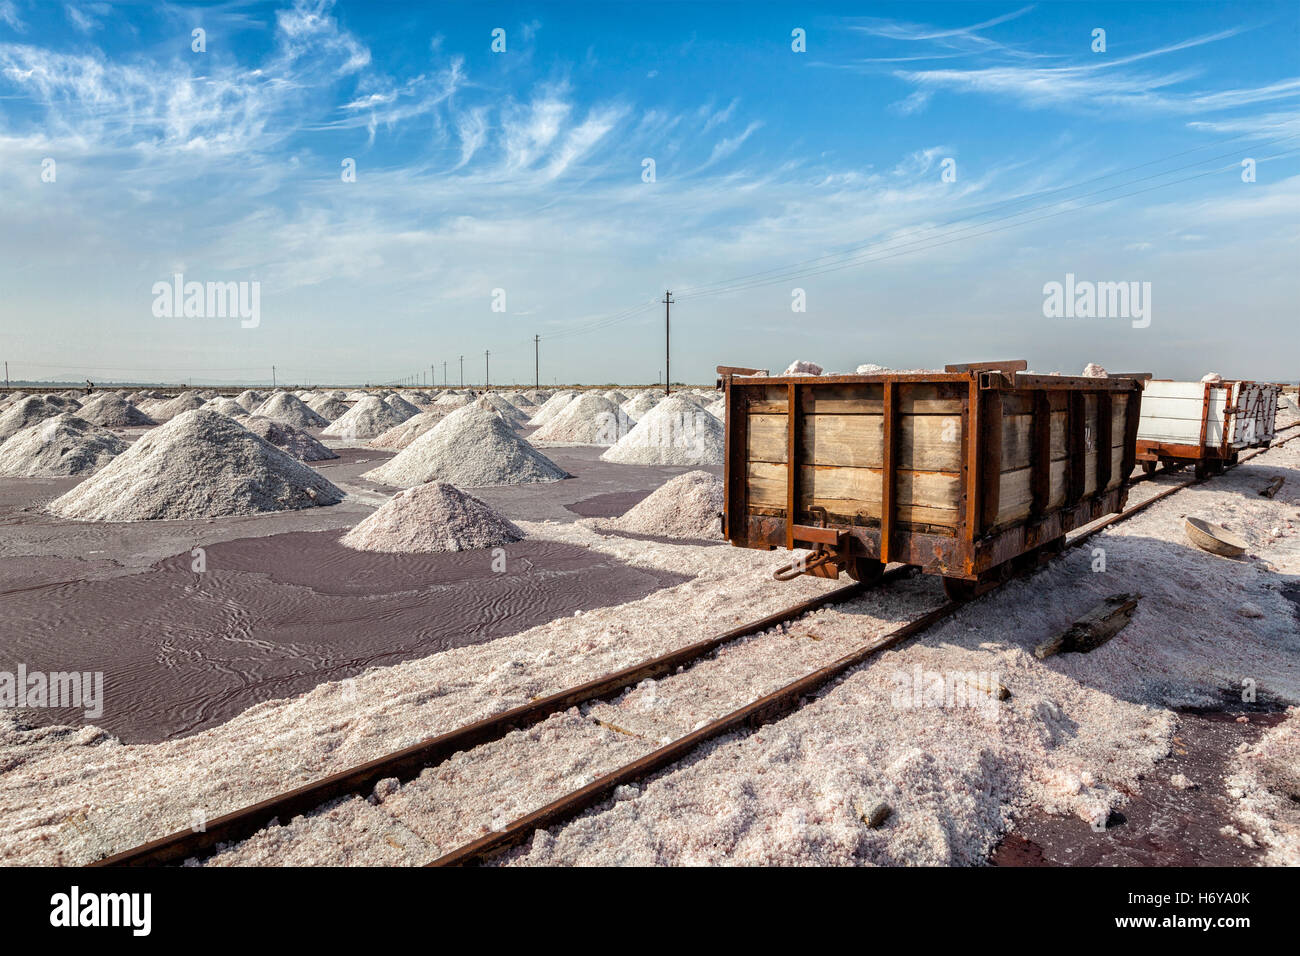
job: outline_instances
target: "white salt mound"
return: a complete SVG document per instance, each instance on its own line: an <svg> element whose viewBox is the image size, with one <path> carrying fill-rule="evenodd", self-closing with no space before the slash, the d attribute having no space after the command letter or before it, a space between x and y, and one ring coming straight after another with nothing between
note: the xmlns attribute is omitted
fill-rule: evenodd
<svg viewBox="0 0 1300 956"><path fill-rule="evenodd" d="M61 409L45 401L40 396L26 396L12 405L0 414L0 441L4 441L18 432L40 421L61 414Z"/></svg>
<svg viewBox="0 0 1300 956"><path fill-rule="evenodd" d="M626 464L682 465L722 464L725 436L722 421L683 396L671 395L661 401L649 412L616 444L601 455L601 460Z"/></svg>
<svg viewBox="0 0 1300 956"><path fill-rule="evenodd" d="M879 373L889 371L887 367L882 366L871 363L868 363L857 366L854 374L866 375Z"/></svg>
<svg viewBox="0 0 1300 956"><path fill-rule="evenodd" d="M307 402L308 407L329 422L333 422L347 413L351 407L336 395L324 395Z"/></svg>
<svg viewBox="0 0 1300 956"><path fill-rule="evenodd" d="M115 393L103 393L93 397L76 412L77 417L97 425L108 427L146 426L155 424L154 420L142 412L133 404Z"/></svg>
<svg viewBox="0 0 1300 956"><path fill-rule="evenodd" d="M570 391L562 391L555 394L545 401L528 422L529 426L541 426L547 424L555 417L572 401L576 398L577 393Z"/></svg>
<svg viewBox="0 0 1300 956"><path fill-rule="evenodd" d="M397 450L407 448L412 442L442 421L449 413L445 407L422 412L391 428L367 443L372 447Z"/></svg>
<svg viewBox="0 0 1300 956"><path fill-rule="evenodd" d="M79 409L82 404L75 398L71 397L66 393L61 395L49 394L42 396L43 400L60 411L75 411Z"/></svg>
<svg viewBox="0 0 1300 956"><path fill-rule="evenodd" d="M205 408L183 413L150 432L109 463L106 467L49 505L50 512L68 518L111 521L204 518L298 509L339 503L345 494L322 476L248 430L228 416Z"/></svg>
<svg viewBox="0 0 1300 956"><path fill-rule="evenodd" d="M408 401L398 394L393 394L384 398L385 403L402 415L404 420L418 414L420 411L419 407Z"/></svg>
<svg viewBox="0 0 1300 956"><path fill-rule="evenodd" d="M276 447L283 449L299 461L318 461L336 459L340 456L328 448L311 435L296 426L264 417L260 415L245 416L240 423L250 431Z"/></svg>
<svg viewBox="0 0 1300 956"><path fill-rule="evenodd" d="M539 443L574 445L612 445L630 432L633 422L618 405L598 393L588 392L573 400L548 422L530 436L532 441Z"/></svg>
<svg viewBox="0 0 1300 956"><path fill-rule="evenodd" d="M213 410L234 418L246 418L250 413L240 404L236 400L224 397L218 397L205 402L203 408Z"/></svg>
<svg viewBox="0 0 1300 956"><path fill-rule="evenodd" d="M400 492L341 538L342 544L358 550L386 552L456 552L495 547L523 539L523 532L481 500L445 482L431 482Z"/></svg>
<svg viewBox="0 0 1300 956"><path fill-rule="evenodd" d="M633 421L637 422L656 405L662 396L648 392L642 392L620 405L623 410Z"/></svg>
<svg viewBox="0 0 1300 956"><path fill-rule="evenodd" d="M461 487L475 487L556 481L568 477L566 472L520 437L495 413L471 406L454 412L418 438L392 459L361 476L371 481L401 487L409 487L432 481L446 481Z"/></svg>
<svg viewBox="0 0 1300 956"><path fill-rule="evenodd" d="M610 525L618 530L635 533L677 538L706 539L720 539L722 535L719 515L723 509L723 479L702 471L693 471L673 478Z"/></svg>
<svg viewBox="0 0 1300 956"><path fill-rule="evenodd" d="M494 409L512 426L521 426L526 424L529 417L508 400L497 393L489 392L477 401L489 406Z"/></svg>
<svg viewBox="0 0 1300 956"><path fill-rule="evenodd" d="M66 412L33 424L0 443L0 475L11 477L47 477L89 474L99 470L127 449L127 443L106 429Z"/></svg>
<svg viewBox="0 0 1300 956"><path fill-rule="evenodd" d="M449 391L438 398L435 402L436 405L451 408L462 407L470 403L473 399L469 396L460 394L453 391Z"/></svg>
<svg viewBox="0 0 1300 956"><path fill-rule="evenodd" d="M358 402L348 412L337 419L322 431L322 436L353 440L375 438L394 426L406 420L407 416L403 415L376 396L367 396Z"/></svg>
<svg viewBox="0 0 1300 956"><path fill-rule="evenodd" d="M1219 384L1223 381L1222 376L1216 372L1208 372L1199 380L1203 383Z"/></svg>
<svg viewBox="0 0 1300 956"><path fill-rule="evenodd" d="M1108 374L1105 368L1095 363L1088 363L1081 373L1082 377L1099 378L1107 378Z"/></svg>
<svg viewBox="0 0 1300 956"><path fill-rule="evenodd" d="M169 420L184 412L200 408L206 401L197 391L186 391L172 399L161 402L149 408L148 413L150 417L160 422Z"/></svg>
<svg viewBox="0 0 1300 956"><path fill-rule="evenodd" d="M259 406L253 414L298 428L323 427L330 423L326 419L313 410L295 395L288 393L278 393Z"/></svg>
<svg viewBox="0 0 1300 956"><path fill-rule="evenodd" d="M799 375L807 375L818 376L823 374L823 367L814 363L801 360L796 360L782 374L786 376Z"/></svg>

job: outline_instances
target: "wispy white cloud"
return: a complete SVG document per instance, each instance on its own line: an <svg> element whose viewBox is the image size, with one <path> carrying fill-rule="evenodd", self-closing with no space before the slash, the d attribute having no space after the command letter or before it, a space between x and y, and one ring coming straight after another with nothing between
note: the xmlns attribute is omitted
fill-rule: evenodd
<svg viewBox="0 0 1300 956"><path fill-rule="evenodd" d="M15 3L11 0L0 0L0 23L6 24L14 30L21 33L25 30L25 26L18 13Z"/></svg>

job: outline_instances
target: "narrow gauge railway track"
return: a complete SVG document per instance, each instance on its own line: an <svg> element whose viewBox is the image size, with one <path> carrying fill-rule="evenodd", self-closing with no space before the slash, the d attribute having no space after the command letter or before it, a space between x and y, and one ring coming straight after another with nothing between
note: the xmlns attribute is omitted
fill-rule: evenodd
<svg viewBox="0 0 1300 956"><path fill-rule="evenodd" d="M181 831L91 863L98 867L173 865L214 854L221 845L245 840L278 820L283 822L311 812L333 799L368 792L382 779L394 777L404 782L462 752L500 739L513 731L527 728L571 707L609 698L647 679L655 679L702 660L734 640L769 629L820 608L850 600L869 589L913 574L913 568L901 567L886 572L875 582L850 584L710 638L473 723L209 821L204 832ZM948 601L916 619L830 663L663 746L514 821L503 828L438 857L427 866L475 865L525 841L534 831L564 822L609 798L617 787L640 780L678 761L708 741L727 733L769 723L799 708L806 698L873 656L922 633L954 614L968 602ZM1102 520L1070 539L1061 551L1073 549L1101 530L1132 517L1180 490L1212 480L1210 476L1182 481L1123 511ZM1239 465L1268 449L1260 449L1240 458ZM1300 437L1297 433L1273 444L1272 449ZM1020 575L1031 573L1038 565L1020 570Z"/></svg>

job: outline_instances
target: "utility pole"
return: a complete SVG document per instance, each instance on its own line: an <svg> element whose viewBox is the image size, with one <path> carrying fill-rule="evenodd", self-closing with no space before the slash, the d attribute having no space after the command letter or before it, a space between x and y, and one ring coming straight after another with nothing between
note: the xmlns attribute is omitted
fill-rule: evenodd
<svg viewBox="0 0 1300 956"><path fill-rule="evenodd" d="M489 387L490 378L489 369L489 361L490 351L485 349L485 381L484 386L485 392Z"/></svg>
<svg viewBox="0 0 1300 956"><path fill-rule="evenodd" d="M539 389L539 348L540 336L535 334L535 390Z"/></svg>
<svg viewBox="0 0 1300 956"><path fill-rule="evenodd" d="M273 389L276 385L276 368L273 364L272 368L273 372Z"/></svg>
<svg viewBox="0 0 1300 956"><path fill-rule="evenodd" d="M464 357L462 354L459 358L460 364L460 383L459 387L462 389L464 388L463 375L463 363Z"/></svg>
<svg viewBox="0 0 1300 956"><path fill-rule="evenodd" d="M444 369L444 387L445 389L448 385L447 366L447 362L444 360L442 364Z"/></svg>
<svg viewBox="0 0 1300 956"><path fill-rule="evenodd" d="M432 363L430 366L430 377L429 381L430 387L436 386L436 378L435 367Z"/></svg>
<svg viewBox="0 0 1300 956"><path fill-rule="evenodd" d="M5 386L7 392L9 388L9 376L8 363L9 362L5 361Z"/></svg>
<svg viewBox="0 0 1300 956"><path fill-rule="evenodd" d="M665 396L669 395L671 391L670 350L670 307L673 303L671 291L666 290L664 299L665 309Z"/></svg>

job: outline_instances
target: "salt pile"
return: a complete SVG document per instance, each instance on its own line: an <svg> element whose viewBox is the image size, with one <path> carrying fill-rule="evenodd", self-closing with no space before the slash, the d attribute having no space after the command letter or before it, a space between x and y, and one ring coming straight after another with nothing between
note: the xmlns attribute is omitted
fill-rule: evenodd
<svg viewBox="0 0 1300 956"><path fill-rule="evenodd" d="M642 392L625 402L620 406L623 410L633 421L637 422L657 404L661 396L648 392Z"/></svg>
<svg viewBox="0 0 1300 956"><path fill-rule="evenodd" d="M531 435L531 441L542 443L577 445L581 444L612 445L630 432L633 422L618 405L598 393L588 392L570 402L548 422Z"/></svg>
<svg viewBox="0 0 1300 956"><path fill-rule="evenodd" d="M883 366L871 363L868 363L857 366L855 373L861 375L877 374L889 371L888 367Z"/></svg>
<svg viewBox="0 0 1300 956"><path fill-rule="evenodd" d="M445 482L431 482L399 493L341 538L341 543L357 550L387 552L455 552L494 547L523 539L523 532L481 500Z"/></svg>
<svg viewBox="0 0 1300 956"><path fill-rule="evenodd" d="M391 428L368 442L371 447L398 450L406 448L416 439L440 423L449 414L444 408L419 413Z"/></svg>
<svg viewBox="0 0 1300 956"><path fill-rule="evenodd" d="M403 416L403 420L419 414L420 410L417 406L406 400L398 394L394 394L383 398L386 404Z"/></svg>
<svg viewBox="0 0 1300 956"><path fill-rule="evenodd" d="M409 487L431 481L447 481L461 487L475 487L557 481L570 476L557 465L515 434L503 420L492 412L471 406L452 413L389 461L361 476L371 481L401 487Z"/></svg>
<svg viewBox="0 0 1300 956"><path fill-rule="evenodd" d="M0 444L0 475L11 477L50 477L88 474L99 470L127 449L128 444L106 429L66 412L39 422L18 432Z"/></svg>
<svg viewBox="0 0 1300 956"><path fill-rule="evenodd" d="M782 374L786 376L801 375L807 375L818 376L823 374L823 367L814 363L801 360L795 360Z"/></svg>
<svg viewBox="0 0 1300 956"><path fill-rule="evenodd" d="M23 429L40 421L61 414L61 409L45 401L40 396L27 396L12 405L0 414L0 441L4 441Z"/></svg>
<svg viewBox="0 0 1300 956"><path fill-rule="evenodd" d="M307 403L308 407L329 422L333 422L347 413L350 408L343 400L335 395L325 395L312 400Z"/></svg>
<svg viewBox="0 0 1300 956"><path fill-rule="evenodd" d="M186 391L174 398L149 407L147 414L152 418L160 422L169 420L184 412L199 408L207 401L194 391Z"/></svg>
<svg viewBox="0 0 1300 956"><path fill-rule="evenodd" d="M528 420L528 416L506 399L497 393L487 393L479 400L479 404L485 404L499 413L503 419L513 426L519 427L525 425Z"/></svg>
<svg viewBox="0 0 1300 956"><path fill-rule="evenodd" d="M95 396L77 411L77 417L89 422L106 427L146 426L155 424L154 420L142 412L134 405L115 393L106 393Z"/></svg>
<svg viewBox="0 0 1300 956"><path fill-rule="evenodd" d="M614 402L620 405L629 400L630 396L616 389L611 389L604 393L605 397Z"/></svg>
<svg viewBox="0 0 1300 956"><path fill-rule="evenodd" d="M436 405L449 408L462 407L470 403L473 399L469 396L460 394L452 390L440 396L435 402Z"/></svg>
<svg viewBox="0 0 1300 956"><path fill-rule="evenodd" d="M601 460L626 464L689 465L721 464L725 445L724 428L720 420L683 396L673 395L662 400L648 413L615 445L601 455Z"/></svg>
<svg viewBox="0 0 1300 956"><path fill-rule="evenodd" d="M1203 383L1218 384L1222 382L1222 376L1216 372L1208 372L1199 380Z"/></svg>
<svg viewBox="0 0 1300 956"><path fill-rule="evenodd" d="M68 518L111 521L204 518L287 510L337 504L345 494L326 479L224 415L204 408L182 413L146 435L93 476L49 505L50 512Z"/></svg>
<svg viewBox="0 0 1300 956"><path fill-rule="evenodd" d="M76 398L70 397L66 393L62 395L49 394L42 396L45 402L56 408L60 411L75 411L80 408L81 404Z"/></svg>
<svg viewBox="0 0 1300 956"><path fill-rule="evenodd" d="M329 422L291 393L278 393L259 406L253 414L278 422L300 428L327 426Z"/></svg>
<svg viewBox="0 0 1300 956"><path fill-rule="evenodd" d="M547 424L555 417L578 395L574 391L560 391L546 400L528 422L530 426L541 426Z"/></svg>
<svg viewBox="0 0 1300 956"><path fill-rule="evenodd" d="M334 459L340 457L315 438L294 425L264 417L260 415L246 416L240 423L250 431L276 447L281 448L300 461L318 461Z"/></svg>
<svg viewBox="0 0 1300 956"><path fill-rule="evenodd" d="M376 396L367 396L358 402L346 413L338 418L323 431L322 436L346 439L367 439L377 437L389 429L405 420L409 416L404 416Z"/></svg>
<svg viewBox="0 0 1300 956"><path fill-rule="evenodd" d="M1108 374L1105 368L1095 363L1088 363L1081 373L1082 377L1097 378L1107 378Z"/></svg>
<svg viewBox="0 0 1300 956"><path fill-rule="evenodd" d="M245 418L250 414L245 407L233 399L225 397L217 397L206 402L203 407L226 415L233 418Z"/></svg>
<svg viewBox="0 0 1300 956"><path fill-rule="evenodd" d="M719 514L723 511L723 480L704 471L692 471L670 480L608 526L627 532L677 538L718 539L722 537Z"/></svg>
<svg viewBox="0 0 1300 956"><path fill-rule="evenodd" d="M529 401L532 405L541 406L551 397L551 393L547 391L534 389L526 391L522 393L523 397Z"/></svg>

